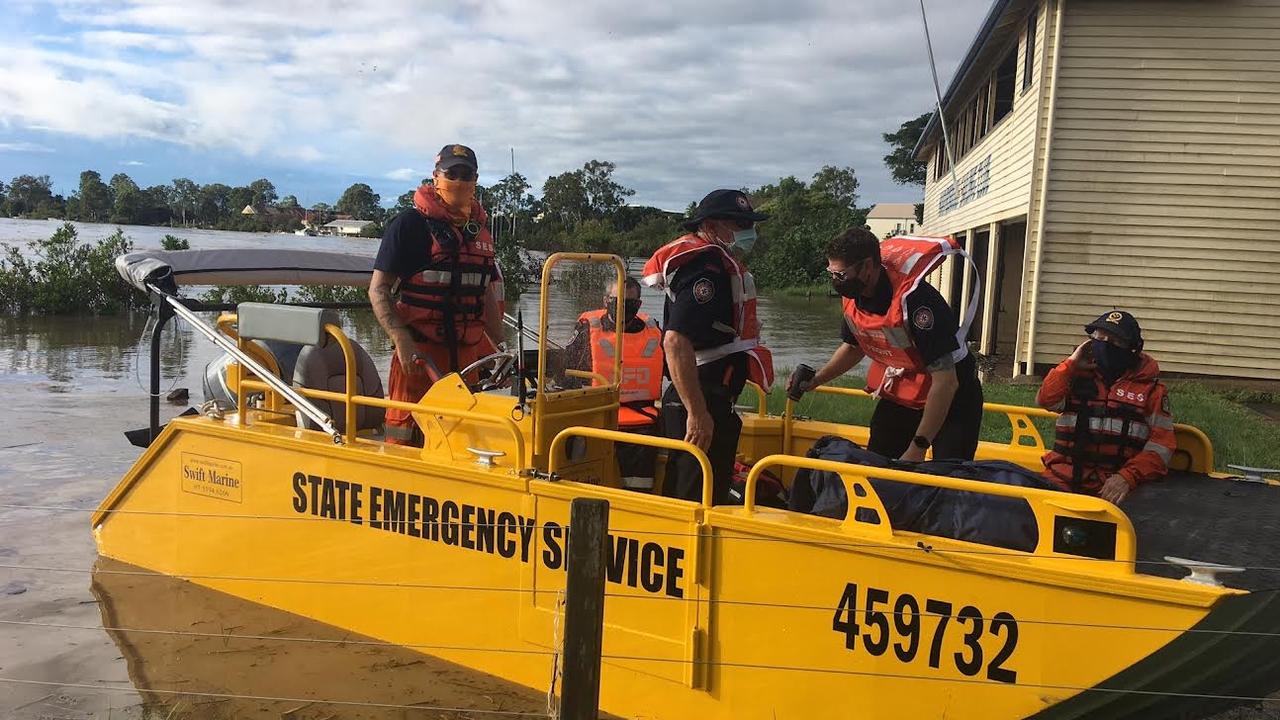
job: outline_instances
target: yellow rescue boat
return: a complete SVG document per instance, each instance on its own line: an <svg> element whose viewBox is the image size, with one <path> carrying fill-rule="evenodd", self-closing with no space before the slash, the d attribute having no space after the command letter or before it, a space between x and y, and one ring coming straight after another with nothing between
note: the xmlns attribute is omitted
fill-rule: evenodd
<svg viewBox="0 0 1280 720"><path fill-rule="evenodd" d="M745 419L739 454L752 466L742 506L713 506L706 456L683 442L616 432L618 387L610 384L558 390L546 343L547 297L553 267L566 261L607 264L622 276L622 261L611 255L553 254L544 267L538 350L487 357L491 379L469 387L457 373L435 384L419 403L398 403L358 392L362 350L322 308L243 304L208 327L176 293L179 282L265 282L367 282L369 259L312 253L285 275L265 273L266 259L239 250L234 258L151 252L120 258L121 273L154 296L162 321L176 313L236 356L223 377L237 404L176 418L160 429L155 405L145 451L92 517L92 527L101 555L420 653L545 693L559 648L569 504L574 498L602 498L611 504L600 709L616 716L658 718L1058 718L1198 716L1280 690L1280 584L1237 523L1276 521L1274 486L1212 478L1212 447L1202 431L1179 426L1178 475L1168 484L1187 503L1201 503L1193 529L1152 509L1138 526L1125 511L1098 498L806 458L817 438L831 434L865 442L867 429L768 413L764 393ZM1018 550L896 529L870 478L1015 500L1036 534L1033 548ZM618 441L693 452L703 465L703 500L696 503L622 489L612 456ZM789 480L798 467L839 473L850 501L847 517L833 519L758 506L753 489L765 470ZM339 354L342 369L317 388L284 384L269 346L254 341L286 341ZM1008 417L1014 432L1010 444L983 443L979 455L1038 469L1045 445L1032 419L1052 415L1038 409L989 405L987 411ZM410 409L428 439L423 449L388 445L363 430L362 410ZM1253 568L1217 580L1213 562ZM1164 560L1164 554L1195 558L1188 569Z"/></svg>

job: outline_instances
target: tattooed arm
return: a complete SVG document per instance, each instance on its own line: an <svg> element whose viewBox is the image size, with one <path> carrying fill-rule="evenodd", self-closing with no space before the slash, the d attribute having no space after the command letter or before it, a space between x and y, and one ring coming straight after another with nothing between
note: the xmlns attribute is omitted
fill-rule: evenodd
<svg viewBox="0 0 1280 720"><path fill-rule="evenodd" d="M408 374L421 373L421 368L412 361L415 345L412 334L395 308L392 296L392 290L398 279L394 274L374 269L368 294L376 319L395 345L395 355L402 369Z"/></svg>

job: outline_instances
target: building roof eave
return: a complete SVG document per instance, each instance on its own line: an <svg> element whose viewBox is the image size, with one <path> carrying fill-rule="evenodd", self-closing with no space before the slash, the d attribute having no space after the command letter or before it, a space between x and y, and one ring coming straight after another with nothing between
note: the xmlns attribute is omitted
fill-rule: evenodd
<svg viewBox="0 0 1280 720"><path fill-rule="evenodd" d="M991 40L1000 18L1015 0L994 0L988 12L963 59L953 75L943 96L942 109L947 109L954 100L956 92L973 68L982 51ZM939 129L939 123L937 107L923 130L919 139L912 151L912 156L917 159L924 148L928 145L932 135Z"/></svg>

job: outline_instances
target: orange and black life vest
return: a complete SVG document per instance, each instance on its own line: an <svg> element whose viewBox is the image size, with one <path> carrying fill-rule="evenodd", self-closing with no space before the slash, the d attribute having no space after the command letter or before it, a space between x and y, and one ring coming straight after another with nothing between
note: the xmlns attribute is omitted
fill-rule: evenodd
<svg viewBox="0 0 1280 720"><path fill-rule="evenodd" d="M867 391L878 397L884 397L906 407L917 409L924 408L932 382L922 357L911 339L906 297L950 255L969 257L953 238L902 236L888 239L880 243L881 261L891 287L891 301L887 313L880 315L862 310L855 300L845 298L842 303L845 320L871 364L867 374ZM967 355L967 336L977 302L970 302L967 314L957 335L960 347L952 356L957 363ZM974 299L979 292L975 282Z"/></svg>
<svg viewBox="0 0 1280 720"><path fill-rule="evenodd" d="M1148 470L1163 470L1171 460L1176 446L1172 420L1167 411L1166 389L1158 378L1158 367L1153 359L1143 353L1138 366L1107 386L1097 371L1077 374L1071 378L1071 385L1055 424L1055 443L1044 459L1047 470L1059 481L1075 492L1096 492L1106 478L1122 469L1141 453L1151 453Z"/></svg>
<svg viewBox="0 0 1280 720"><path fill-rule="evenodd" d="M618 421L620 427L632 427L650 425L657 420L652 403L660 397L664 357L661 344L662 335L657 322L642 312L635 317L643 323L643 329L634 333L624 333L621 362L622 372ZM614 346L615 332L605 328L604 319L606 312L603 308L581 314L579 320L588 325L593 372L612 382L616 353Z"/></svg>
<svg viewBox="0 0 1280 720"><path fill-rule="evenodd" d="M645 264L643 283L661 288L671 297L670 285L677 270L690 260L702 253L716 253L721 259L722 265L729 274L733 299L733 339L721 345L695 351L696 363L701 366L738 352L745 352L748 357L748 378L767 391L773 386L774 374L771 353L760 339L760 324L757 317L757 304L755 282L750 272L721 245L696 234L687 234L659 248Z"/></svg>
<svg viewBox="0 0 1280 720"><path fill-rule="evenodd" d="M485 329L485 296L492 283L501 283L501 275L496 263L493 239L487 227L487 215L478 202L474 202L470 219L460 228L448 221L433 187L423 185L414 195L415 206L425 219L430 232L425 240L431 244L429 260L410 277L400 283L397 309L419 342L441 344L451 348L451 371L460 369L456 360L458 346L472 346L482 341Z"/></svg>

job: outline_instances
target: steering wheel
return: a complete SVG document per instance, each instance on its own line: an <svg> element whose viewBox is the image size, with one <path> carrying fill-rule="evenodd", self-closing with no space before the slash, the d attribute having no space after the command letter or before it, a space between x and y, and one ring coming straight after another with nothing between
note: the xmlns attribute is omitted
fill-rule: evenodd
<svg viewBox="0 0 1280 720"><path fill-rule="evenodd" d="M472 392L484 392L499 389L507 385L517 366L517 359L515 351L499 351L478 359L461 370L459 374L465 379L472 373L485 368L490 368L489 376L481 379L474 384L469 384L468 389Z"/></svg>

